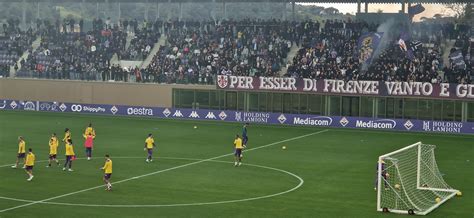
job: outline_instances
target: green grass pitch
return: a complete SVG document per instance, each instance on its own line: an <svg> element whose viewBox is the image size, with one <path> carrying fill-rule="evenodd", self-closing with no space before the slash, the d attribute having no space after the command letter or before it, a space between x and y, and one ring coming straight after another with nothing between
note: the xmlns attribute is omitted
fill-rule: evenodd
<svg viewBox="0 0 474 218"><path fill-rule="evenodd" d="M432 217L474 217L474 192L474 136L459 135L406 133L301 127L249 125L249 151L244 153L243 166L233 168L232 144L235 134L241 134L241 124L231 123L174 120L29 112L0 111L0 187L0 217L210 217L389 217L404 216L376 212L376 193L373 189L377 157L418 141L437 145L437 161L447 183L463 192L463 196L450 200L427 216ZM71 129L76 153L79 159L73 162L74 172L65 172L59 167L46 168L49 135L55 131L61 139L65 126ZM28 148L33 148L37 158L34 170L35 177L32 182L26 182L27 176L23 170L10 168L16 157L18 135L25 136ZM89 122L93 123L97 135L92 161L84 160L82 133ZM106 152L111 155L114 165L112 182L117 182L110 193L104 190L101 170ZM154 163L145 163L144 141L148 133L153 133L157 146ZM64 146L61 142L59 149L59 158L64 159Z"/></svg>

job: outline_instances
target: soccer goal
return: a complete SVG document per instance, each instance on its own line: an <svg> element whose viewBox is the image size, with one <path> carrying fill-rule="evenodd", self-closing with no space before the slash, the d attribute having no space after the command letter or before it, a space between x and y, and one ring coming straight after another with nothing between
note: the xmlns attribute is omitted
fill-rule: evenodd
<svg viewBox="0 0 474 218"><path fill-rule="evenodd" d="M377 193L377 211L407 214L426 215L460 192L452 188L444 181L442 173L439 170L435 158L435 145L424 144L419 142L379 157L378 165L376 187Z"/></svg>

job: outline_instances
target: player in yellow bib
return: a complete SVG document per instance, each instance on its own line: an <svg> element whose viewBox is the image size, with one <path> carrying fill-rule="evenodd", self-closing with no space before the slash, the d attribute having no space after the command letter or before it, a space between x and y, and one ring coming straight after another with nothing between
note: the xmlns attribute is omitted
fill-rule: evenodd
<svg viewBox="0 0 474 218"><path fill-rule="evenodd" d="M66 145L68 141L70 138L71 140L71 133L69 129L67 128L65 128L64 138L62 140Z"/></svg>
<svg viewBox="0 0 474 218"><path fill-rule="evenodd" d="M240 166L242 163L242 150L247 146L243 145L242 139L238 136L240 135L236 135L236 137L234 141L234 145L235 151L234 155L235 157L235 162L234 166Z"/></svg>
<svg viewBox="0 0 474 218"><path fill-rule="evenodd" d="M105 163L103 167L100 169L104 170L104 175L103 180L105 184L107 192L108 190L109 192L112 188L112 186L110 182L111 177L112 173L112 159L111 161L109 154L105 155Z"/></svg>
<svg viewBox="0 0 474 218"><path fill-rule="evenodd" d="M49 158L48 165L45 167L51 167L51 164L53 161L56 162L57 166L59 166L59 162L57 159L57 150L59 145L59 141L56 135L56 133L53 133L49 141Z"/></svg>
<svg viewBox="0 0 474 218"><path fill-rule="evenodd" d="M148 153L146 160L147 164L148 162L152 162L152 158L153 150L155 146L153 135L150 133L147 138L146 137L144 151L147 151L147 155Z"/></svg>
<svg viewBox="0 0 474 218"><path fill-rule="evenodd" d="M33 169L35 162L35 155L33 153L31 148L30 148L28 153L26 157L25 165L24 167L26 172L29 176L29 179L28 177L27 181L31 181L32 180L34 176L33 175Z"/></svg>
<svg viewBox="0 0 474 218"><path fill-rule="evenodd" d="M92 123L89 123L88 127L85 129L84 134L84 135L89 136L87 135L92 135L95 139L96 134L95 130L92 126Z"/></svg>
<svg viewBox="0 0 474 218"><path fill-rule="evenodd" d="M26 153L26 143L23 137L21 136L19 136L18 139L18 148L17 159L15 165L12 166L12 168L17 168L20 161L21 160L23 160L23 166L25 162L24 160Z"/></svg>
<svg viewBox="0 0 474 218"><path fill-rule="evenodd" d="M68 167L68 171L73 171L72 168L72 162L75 156L72 140L71 139L68 139L67 143L66 141L66 151L65 153L66 157L66 161L64 165L63 169L65 172L67 165Z"/></svg>

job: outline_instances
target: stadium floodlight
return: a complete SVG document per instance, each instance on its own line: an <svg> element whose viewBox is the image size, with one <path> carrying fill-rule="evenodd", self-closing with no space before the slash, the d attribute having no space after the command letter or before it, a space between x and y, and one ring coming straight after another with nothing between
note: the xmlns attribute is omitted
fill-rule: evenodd
<svg viewBox="0 0 474 218"><path fill-rule="evenodd" d="M435 158L435 145L424 144L419 142L379 157L377 176L377 209L378 211L408 214L425 215L432 211L451 198L460 193L459 191L452 188L444 181L443 175L439 170Z"/></svg>

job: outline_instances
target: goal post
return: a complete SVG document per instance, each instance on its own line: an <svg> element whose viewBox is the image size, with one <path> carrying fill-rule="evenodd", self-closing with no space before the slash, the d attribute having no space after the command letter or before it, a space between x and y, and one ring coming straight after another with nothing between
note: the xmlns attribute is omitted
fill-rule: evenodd
<svg viewBox="0 0 474 218"><path fill-rule="evenodd" d="M435 145L423 144L421 141L381 156L378 158L376 187L377 193L377 210L379 211L406 214L410 214L425 215L432 211L448 200L455 196L459 191L450 187L444 180L443 175L438 168L435 157Z"/></svg>

